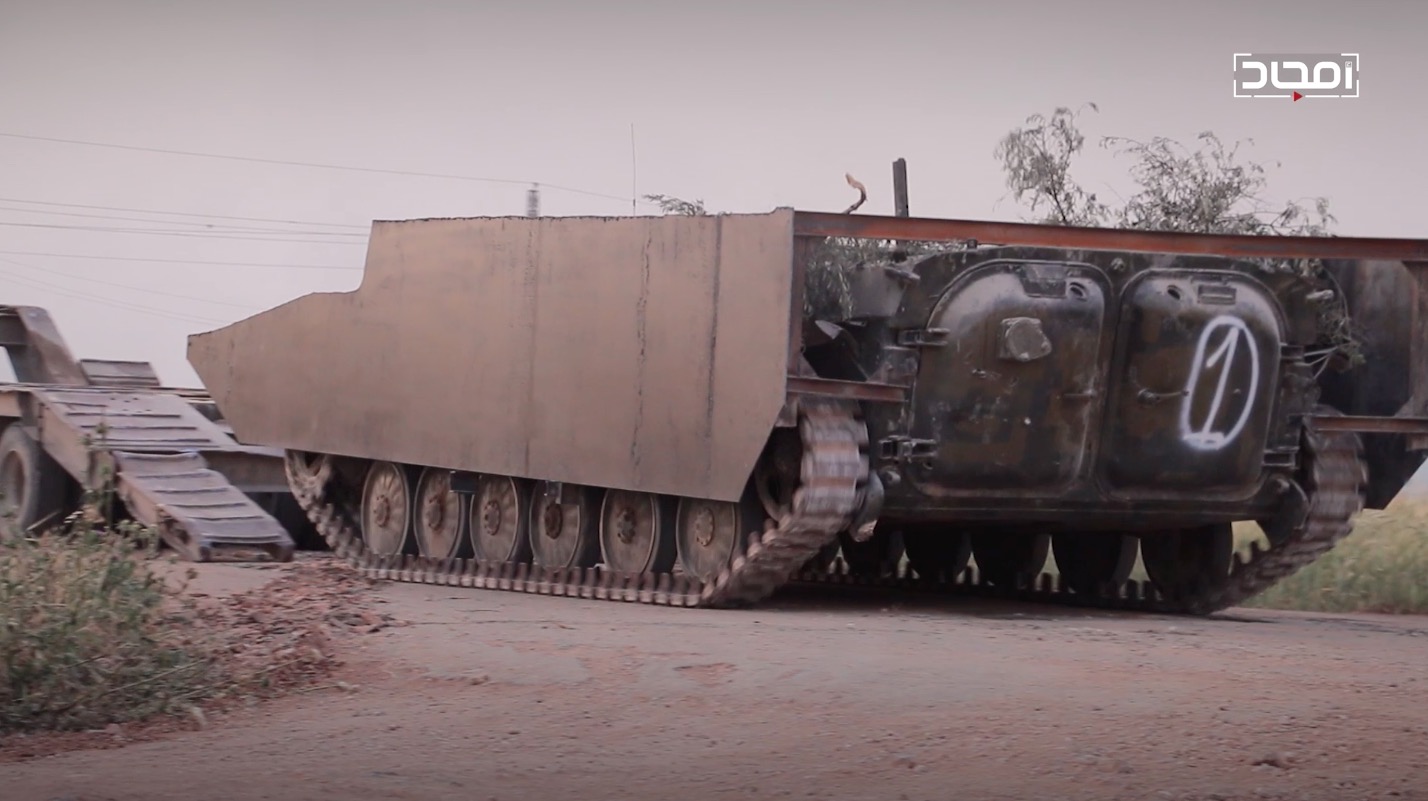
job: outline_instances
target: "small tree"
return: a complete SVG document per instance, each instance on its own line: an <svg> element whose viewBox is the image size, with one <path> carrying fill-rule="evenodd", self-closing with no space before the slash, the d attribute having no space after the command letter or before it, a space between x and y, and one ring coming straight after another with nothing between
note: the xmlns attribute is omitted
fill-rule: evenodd
<svg viewBox="0 0 1428 801"><path fill-rule="evenodd" d="M645 200L659 205L664 214L669 214L689 216L703 216L708 214L702 199L687 201L679 198L660 194L647 194L643 196Z"/></svg>
<svg viewBox="0 0 1428 801"><path fill-rule="evenodd" d="M1238 160L1239 142L1229 148L1211 131L1198 134L1199 146L1193 150L1170 138L1156 137L1146 142L1115 136L1102 137L1101 146L1133 160L1128 172L1139 189L1119 207L1113 208L1076 182L1070 173L1073 158L1083 151L1085 138L1076 124L1080 113L1061 106L1049 116L1033 115L1002 138L993 153L1003 167L1012 196L1039 216L1042 223L1186 232L1269 235L1326 235L1334 219L1328 212L1327 199L1314 198L1310 207L1294 201L1275 208L1262 197L1267 182L1263 165Z"/></svg>
<svg viewBox="0 0 1428 801"><path fill-rule="evenodd" d="M1070 174L1072 160L1083 150L1085 138L1076 124L1079 113L1060 106L1048 117L1036 114L1001 138L993 154L1001 162L1013 197L1035 213L1041 223L1161 231L1230 234L1328 236L1333 220L1324 197L1312 198L1308 204L1292 201L1276 207L1262 197L1267 181L1263 165L1239 160L1239 143L1227 147L1212 131L1198 133L1199 146L1193 150L1169 138L1157 137L1145 142L1124 137L1104 136L1100 145L1132 160L1128 173L1138 189L1118 207L1110 206L1075 181ZM1337 305L1322 305L1320 321L1327 338L1328 352L1315 355L1320 364L1327 364L1330 356L1338 354L1352 366L1363 359L1349 321ZM1323 268L1318 260L1280 261L1308 277Z"/></svg>

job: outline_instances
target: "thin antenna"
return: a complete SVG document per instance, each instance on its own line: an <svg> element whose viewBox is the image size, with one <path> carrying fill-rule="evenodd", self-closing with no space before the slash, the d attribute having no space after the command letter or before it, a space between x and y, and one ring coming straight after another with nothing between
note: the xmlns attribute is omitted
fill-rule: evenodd
<svg viewBox="0 0 1428 801"><path fill-rule="evenodd" d="M635 127L633 121L630 126L631 138L632 187L631 203L632 215L638 214L636 206L638 196L637 187L637 166L635 144Z"/></svg>

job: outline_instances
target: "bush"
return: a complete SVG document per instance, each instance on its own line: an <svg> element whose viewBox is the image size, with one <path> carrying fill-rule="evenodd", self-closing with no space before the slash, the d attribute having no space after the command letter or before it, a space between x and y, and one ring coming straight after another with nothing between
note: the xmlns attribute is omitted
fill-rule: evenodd
<svg viewBox="0 0 1428 801"><path fill-rule="evenodd" d="M213 687L216 664L184 635L191 619L184 616L188 604L178 589L153 572L149 560L159 545L153 531L127 523L111 531L76 513L60 530L39 538L17 538L0 544L0 732L39 728L82 729L138 719L159 713L182 710Z"/></svg>

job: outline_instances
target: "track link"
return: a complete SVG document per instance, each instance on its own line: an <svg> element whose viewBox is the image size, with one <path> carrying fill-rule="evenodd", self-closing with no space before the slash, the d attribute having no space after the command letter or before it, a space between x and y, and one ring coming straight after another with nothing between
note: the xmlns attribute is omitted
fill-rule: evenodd
<svg viewBox="0 0 1428 801"><path fill-rule="evenodd" d="M1355 434L1317 431L1306 424L1303 452L1307 470L1301 486L1309 502L1303 520L1289 527L1285 535L1265 550L1255 544L1248 555L1238 554L1224 581L1213 583L1196 598L1172 599L1161 596L1150 582L1129 581L1112 592L1089 594L1072 592L1058 576L1043 572L1033 584L1016 587L998 587L985 581L970 566L951 581L918 577L906 564L899 575L876 579L851 575L840 557L826 570L802 570L790 584L900 590L920 594L970 596L1074 606L1156 613L1207 615L1244 602L1316 560L1352 532L1355 517L1362 509L1367 476L1360 439ZM1334 414L1332 409L1320 408L1315 414Z"/></svg>
<svg viewBox="0 0 1428 801"><path fill-rule="evenodd" d="M525 564L492 564L464 558L441 559L404 555L377 555L367 549L361 537L351 487L345 486L332 458L288 451L285 464L292 493L334 553L363 574L378 579L684 607L728 607L755 603L774 593L851 522L869 473L868 435L853 403L806 399L800 406L799 429L803 447L800 481L788 512L761 532L751 532L743 549L717 579L708 583L674 572L629 574L595 568L551 569Z"/></svg>

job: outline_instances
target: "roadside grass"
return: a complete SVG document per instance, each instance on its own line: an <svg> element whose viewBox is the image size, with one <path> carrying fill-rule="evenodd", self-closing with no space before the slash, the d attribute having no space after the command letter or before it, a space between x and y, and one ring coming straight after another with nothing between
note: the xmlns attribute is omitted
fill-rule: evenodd
<svg viewBox="0 0 1428 801"><path fill-rule="evenodd" d="M1324 612L1359 612L1428 614L1428 504L1416 499L1401 498L1384 510L1365 510L1358 518L1353 532L1328 553L1245 604L1251 607ZM1244 551L1254 539L1266 544L1257 524L1251 523L1236 525L1236 545Z"/></svg>
<svg viewBox="0 0 1428 801"><path fill-rule="evenodd" d="M1353 532L1327 554L1245 603L1244 607L1317 612L1409 614L1428 614L1428 500L1402 497L1383 510L1366 510L1357 517ZM1260 527L1251 521L1235 525L1236 552L1247 554L1255 541L1263 548L1269 546ZM1139 554L1130 579L1142 582L1149 580ZM1054 557L1048 556L1045 572L1057 574Z"/></svg>
<svg viewBox="0 0 1428 801"><path fill-rule="evenodd" d="M342 664L335 652L336 639L377 631L391 624L390 618L367 609L367 580L327 563L292 565L263 586L216 600L188 588L197 571L161 549L157 531L129 521L113 524L93 512L94 504L90 503L44 535L0 540L0 736L45 732L96 732L119 725L185 717L204 727L209 713L237 703L249 703L313 683Z"/></svg>
<svg viewBox="0 0 1428 801"><path fill-rule="evenodd" d="M79 511L54 530L40 537L18 537L0 543L0 733L38 729L72 730L98 727L182 710L212 693L223 681L219 661L192 636L192 606L179 587L165 581L150 568L159 540L153 532L132 523L111 527Z"/></svg>

